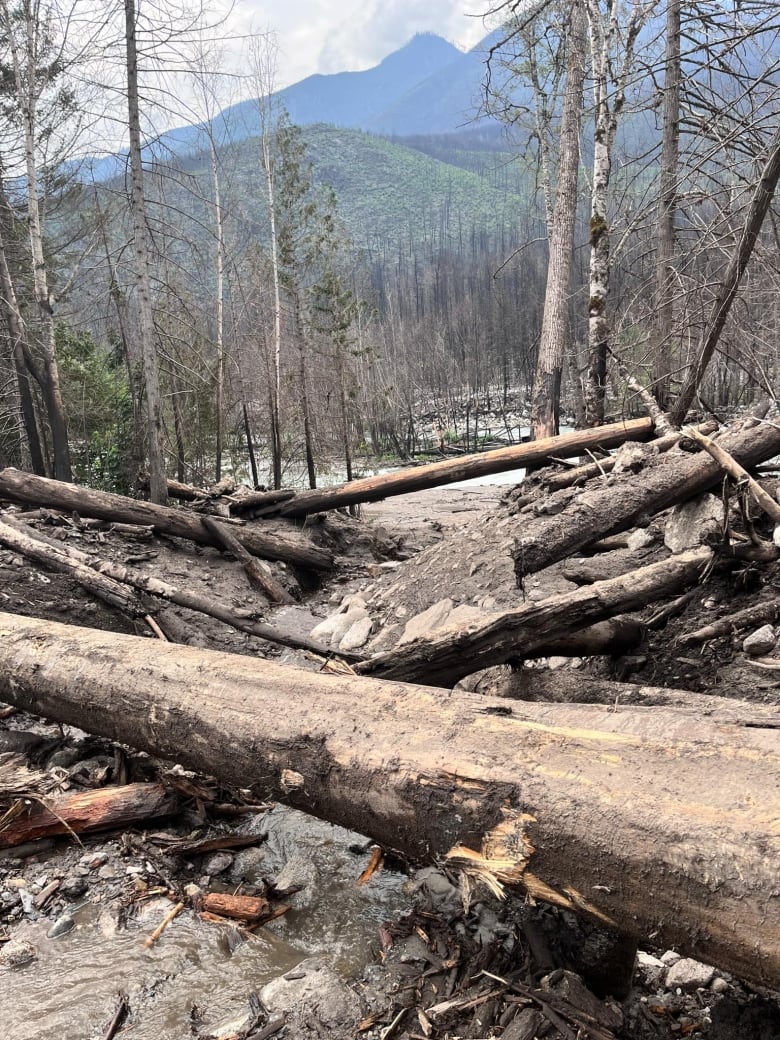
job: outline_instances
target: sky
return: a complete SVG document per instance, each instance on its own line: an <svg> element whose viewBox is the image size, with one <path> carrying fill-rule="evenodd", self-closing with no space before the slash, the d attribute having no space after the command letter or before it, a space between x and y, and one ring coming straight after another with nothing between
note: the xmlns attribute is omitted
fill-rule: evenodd
<svg viewBox="0 0 780 1040"><path fill-rule="evenodd" d="M370 68L404 44L417 32L433 31L463 49L470 49L488 34L481 15L489 7L486 0L403 0L236 0L231 18L234 31L271 29L277 34L278 44L277 87L281 88L314 73L332 73Z"/></svg>

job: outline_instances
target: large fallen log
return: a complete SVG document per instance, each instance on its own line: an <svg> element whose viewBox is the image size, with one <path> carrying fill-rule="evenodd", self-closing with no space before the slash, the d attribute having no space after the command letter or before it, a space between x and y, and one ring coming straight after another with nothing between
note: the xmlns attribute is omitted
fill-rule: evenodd
<svg viewBox="0 0 780 1040"><path fill-rule="evenodd" d="M718 965L761 984L780 986L780 898L776 876L780 843L780 730L767 726L723 724L666 708L529 704L349 676L307 672L266 662L0 613L0 697L24 709L101 734L253 790L259 798L272 797L363 833L386 846L429 861L459 844L486 853L496 874L543 898Z"/></svg>
<svg viewBox="0 0 780 1040"><path fill-rule="evenodd" d="M153 527L156 532L188 539L198 543L222 548L221 542L209 531L199 515L189 510L171 508L44 478L11 468L0 470L0 498L77 513L82 516ZM236 539L252 554L265 559L282 561L305 570L326 571L332 569L333 561L331 554L299 538L285 538L237 525L233 532Z"/></svg>
<svg viewBox="0 0 780 1040"><path fill-rule="evenodd" d="M333 656L349 661L362 660L359 655L332 649L314 640L256 621L240 617L225 603L186 588L178 587L153 575L136 572L115 561L107 560L45 537L22 522L5 517L0 522L0 542L39 564L70 576L94 595L132 617L144 617L150 612L130 590L135 589L213 618L237 630L263 640L292 648L311 652L327 658Z"/></svg>
<svg viewBox="0 0 780 1040"><path fill-rule="evenodd" d="M640 517L656 514L670 506L696 496L718 482L722 474L721 467L704 452L692 456L673 451L648 461L641 473L592 488L587 488L558 513L538 517L525 524L513 550L516 574L519 580L569 556L595 540L633 527ZM719 442L742 466L751 467L780 453L780 427L771 423L757 426L743 426L725 433Z"/></svg>
<svg viewBox="0 0 780 1040"><path fill-rule="evenodd" d="M664 560L613 578L490 616L482 623L417 639L379 654L355 666L357 671L380 678L448 686L477 671L512 660L532 656L537 650L604 619L642 608L652 601L671 595L698 582L704 569L713 557L710 549L702 548Z"/></svg>
<svg viewBox="0 0 780 1040"><path fill-rule="evenodd" d="M315 512L372 502L394 496L453 483L461 480L489 475L527 466L543 464L554 458L578 456L589 450L614 448L628 440L649 440L653 435L652 420L644 418L624 421L591 429L578 431L537 441L465 456L352 481L338 486L299 493L278 507L278 515L290 517L302 516Z"/></svg>
<svg viewBox="0 0 780 1040"><path fill-rule="evenodd" d="M136 783L123 786L76 792L30 801L28 811L14 816L0 827L0 848L9 848L45 837L69 834L76 834L129 826L176 812L178 808L177 794L160 784Z"/></svg>
<svg viewBox="0 0 780 1040"><path fill-rule="evenodd" d="M493 690L501 696L514 699L552 703L602 704L615 708L622 708L627 706L648 708L671 707L690 716L693 721L704 718L729 725L780 728L780 701L769 705L675 688L660 687L628 682L619 682L573 670L523 667L512 671L497 683L493 681ZM478 682L476 692L481 690Z"/></svg>

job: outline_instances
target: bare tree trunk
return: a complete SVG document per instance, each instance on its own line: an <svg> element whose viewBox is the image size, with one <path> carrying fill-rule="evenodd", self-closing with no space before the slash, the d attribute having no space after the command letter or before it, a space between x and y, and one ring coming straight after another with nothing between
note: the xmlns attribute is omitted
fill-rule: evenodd
<svg viewBox="0 0 780 1040"><path fill-rule="evenodd" d="M33 288L41 330L40 345L42 359L41 386L51 431L54 475L59 480L70 481L72 477L66 414L61 392L57 359L54 318L44 249L43 226L38 196L38 173L36 164L38 83L43 71L37 65L37 40L45 27L38 21L45 16L31 0L25 0L20 11L24 20L25 54L20 53L14 30L15 17L9 10L7 0L0 0L0 12L7 29L7 41L11 55L15 88L24 128L24 145L27 207L32 264Z"/></svg>
<svg viewBox="0 0 780 1040"><path fill-rule="evenodd" d="M656 293L653 365L654 369L653 392L661 408L668 407L670 382L672 367L672 339L674 316L674 263L676 248L675 221L677 206L680 123L681 59L681 0L667 0L665 75L663 91L663 129L656 253Z"/></svg>
<svg viewBox="0 0 780 1040"><path fill-rule="evenodd" d="M585 26L584 15L580 2L575 2L572 7L568 44L566 83L561 121L561 138L558 176L550 235L547 280L541 339L533 390L531 423L536 440L559 434L560 394L563 364L569 337L569 302L577 202L577 190L579 167L579 140L585 72Z"/></svg>
<svg viewBox="0 0 780 1040"><path fill-rule="evenodd" d="M635 6L632 11L625 33L622 56L618 65L612 50L619 35L617 6L609 2L606 14L602 13L599 0L585 0L590 30L595 118L590 227L590 262L588 307L589 323L589 360L586 402L587 419L590 425L600 425L604 420L608 347L611 330L608 314L608 301L611 269L609 217L608 210L613 147L619 116L624 104L626 79L633 57L635 40L644 17Z"/></svg>
<svg viewBox="0 0 780 1040"><path fill-rule="evenodd" d="M135 0L124 0L126 39L128 117L134 234L135 274L139 313L139 327L146 398L147 426L151 500L159 505L167 502L167 484L163 446L163 424L159 372L152 307L147 232L147 224L141 146Z"/></svg>
<svg viewBox="0 0 780 1040"><path fill-rule="evenodd" d="M46 473L42 452L34 399L30 382L30 375L42 377L33 361L27 336L27 330L19 305L9 268L5 246L5 227L11 211L0 179L0 309L5 315L11 342L21 411L33 472L42 476Z"/></svg>
<svg viewBox="0 0 780 1040"><path fill-rule="evenodd" d="M216 272L216 397L215 409L216 413L215 481L220 482L222 468L224 412L224 385L225 367L224 344L224 256L225 252L224 217L221 200L221 188L217 152L212 129L209 135L217 239Z"/></svg>
<svg viewBox="0 0 780 1040"><path fill-rule="evenodd" d="M720 286L694 362L689 371L684 385L670 415L671 421L678 425L682 422L694 399L721 335L744 273L752 254L765 217L780 179L780 129L778 129L770 146L769 153L753 196L745 222L744 229Z"/></svg>

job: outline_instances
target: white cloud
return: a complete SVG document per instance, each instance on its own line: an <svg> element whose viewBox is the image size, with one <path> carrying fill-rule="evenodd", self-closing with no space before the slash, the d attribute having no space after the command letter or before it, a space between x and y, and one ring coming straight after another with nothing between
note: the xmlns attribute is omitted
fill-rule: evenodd
<svg viewBox="0 0 780 1040"><path fill-rule="evenodd" d="M279 44L278 83L280 87L299 80L313 73L329 73L370 68L405 43L417 32L432 31L465 48L473 46L486 35L479 6L466 0L383 0L342 0L337 4L329 0L240 0L234 8L231 23L234 31L245 31L252 25L258 29L271 29L277 33Z"/></svg>

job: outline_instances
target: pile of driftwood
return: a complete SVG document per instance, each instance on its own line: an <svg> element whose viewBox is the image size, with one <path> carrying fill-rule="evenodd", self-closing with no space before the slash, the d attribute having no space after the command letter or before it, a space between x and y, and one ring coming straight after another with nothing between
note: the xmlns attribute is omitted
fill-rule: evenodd
<svg viewBox="0 0 780 1040"><path fill-rule="evenodd" d="M332 674L0 613L0 695L11 704L171 759L363 832L387 847L417 858L443 857L466 874L593 917L612 928L677 948L763 984L780 986L780 899L777 882L780 827L780 710L730 699L604 682L601 704L580 704L576 689L564 703L513 701L450 690L460 678L492 665L522 660L563 637L587 635L596 624L665 600L669 611L714 568L752 561L769 566L780 557L775 541L759 534L747 508L745 533L738 538L726 527L707 543L623 575L503 612L459 631L406 644ZM194 494L195 508L164 509L7 470L0 472L0 499L131 524L221 547L246 563L250 579L260 557L323 574L333 563L291 524L284 535L239 520L252 514L293 518L518 466L542 463L653 436L650 420L635 421L382 476L323 491L231 496L228 517L215 517L215 500ZM641 472L609 477L610 457L549 477L544 508L519 514L513 555L518 581L722 483L726 471L752 494L776 525L780 507L746 472L780 453L780 425L750 419L710 437L698 429L663 437ZM48 566L63 569L131 613L149 613L134 589L183 603L260 636L328 655L326 648L235 616L217 602L194 603L187 591L147 577L143 583L117 566L48 542L17 520L1 517L0 542ZM778 617L777 603L761 604L762 619ZM711 638L711 630L688 635L689 640Z"/></svg>

